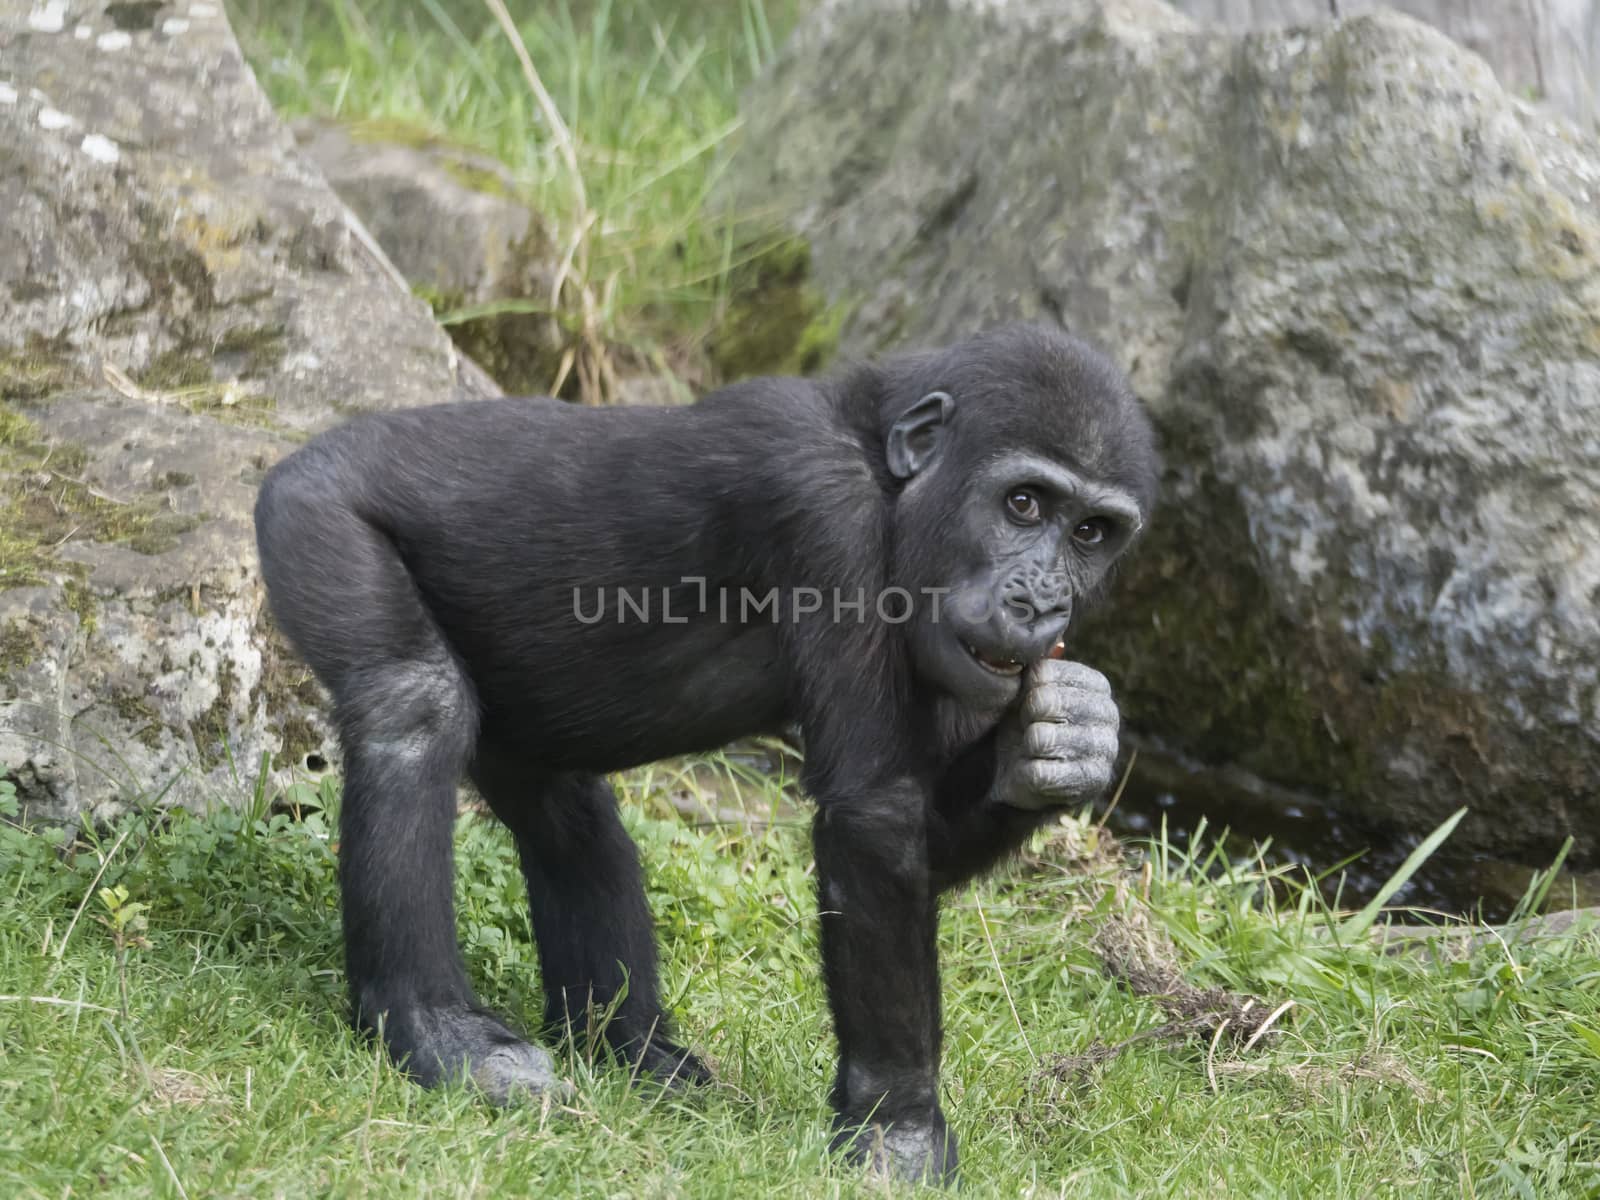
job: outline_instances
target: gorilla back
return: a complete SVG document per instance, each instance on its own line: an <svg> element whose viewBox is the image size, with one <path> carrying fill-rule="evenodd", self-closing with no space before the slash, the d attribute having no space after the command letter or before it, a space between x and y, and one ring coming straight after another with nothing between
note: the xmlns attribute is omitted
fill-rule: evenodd
<svg viewBox="0 0 1600 1200"><path fill-rule="evenodd" d="M262 568L275 618L331 694L345 758L341 869L348 974L355 1015L424 1084L467 1077L496 1100L558 1086L549 1058L480 1006L461 969L450 900L455 786L468 774L518 842L540 955L548 1033L590 1027L588 1009L611 1011L602 1036L616 1054L667 1081L705 1079L705 1067L668 1037L658 999L653 938L637 863L603 773L798 722L807 748L803 782L813 798L825 976L841 1055L833 1090L841 1149L906 1177L949 1176L957 1157L938 1102L939 1027L934 933L937 892L989 867L1055 809L1103 790L1117 754L1117 714L1104 679L1084 666L1047 657L1149 516L1157 469L1149 423L1119 372L1091 348L1051 328L1011 325L944 349L857 367L828 380L756 379L681 408L581 408L546 399L493 400L364 416L313 440L269 473L255 510Z"/></svg>

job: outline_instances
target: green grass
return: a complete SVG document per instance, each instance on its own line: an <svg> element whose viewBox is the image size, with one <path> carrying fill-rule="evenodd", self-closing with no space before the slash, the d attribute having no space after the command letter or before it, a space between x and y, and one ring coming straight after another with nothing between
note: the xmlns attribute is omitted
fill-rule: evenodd
<svg viewBox="0 0 1600 1200"><path fill-rule="evenodd" d="M427 1093L406 1083L344 1025L333 850L324 816L177 815L158 830L137 817L62 854L48 839L0 830L0 1195L278 1195L822 1196L882 1193L825 1155L830 1040L818 978L807 836L793 820L758 830L687 823L663 799L683 781L660 769L625 781L625 814L647 861L672 1010L686 1037L714 1063L720 1084L686 1100L628 1086L620 1071L566 1056L578 1092L569 1108L490 1111L461 1091ZM943 919L947 1110L963 1144L965 1194L981 1196L1597 1196L1600 1181L1600 937L1492 943L1460 962L1384 956L1359 937L1346 941L1313 891L1291 889L1276 899L1259 872L1192 862L1161 842L1144 862L1121 859L1091 824L1067 821L1005 877L950 900ZM495 824L466 815L458 833L460 926L472 974L486 1000L526 1025L539 1011L536 963L513 852ZM1229 1036L1145 1037L1094 1068L1072 1059L1177 1021L1169 1005L1138 995L1101 960L1110 932L1147 929L1189 982L1294 1005L1248 1050ZM745 784L745 806L764 813L777 798L770 786Z"/></svg>
<svg viewBox="0 0 1600 1200"><path fill-rule="evenodd" d="M695 347L726 299L727 272L763 238L705 206L738 123L737 100L797 16L802 0L511 0L508 6L533 64L571 136L581 188L521 69L513 44L482 0L234 0L229 6L242 42L273 102L286 116L307 113L368 122L479 148L503 160L563 252L573 251L574 285L563 298L564 317L572 327L590 323L597 339L644 353L661 365Z"/></svg>

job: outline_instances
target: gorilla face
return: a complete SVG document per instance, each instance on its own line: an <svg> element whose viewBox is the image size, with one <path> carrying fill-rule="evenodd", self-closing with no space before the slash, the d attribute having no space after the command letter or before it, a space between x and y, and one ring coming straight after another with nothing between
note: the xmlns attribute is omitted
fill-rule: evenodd
<svg viewBox="0 0 1600 1200"><path fill-rule="evenodd" d="M921 600L909 637L917 676L966 705L985 711L1003 708L1016 697L1022 673L1065 637L1074 613L1096 594L1114 563L1142 529L1155 487L1156 461L1149 422L1121 374L1095 351L1060 334L1040 345L1016 346L1017 330L1001 330L920 362L920 376L939 385L893 415L885 440L885 467L902 485L896 504L896 574Z"/></svg>
<svg viewBox="0 0 1600 1200"><path fill-rule="evenodd" d="M912 633L913 657L919 677L978 709L1003 707L1015 698L1023 670L1065 639L1075 608L1095 593L1113 563L1133 539L1143 522L1136 500L1118 488L1087 479L1059 463L1030 453L1010 452L980 467L963 490L956 524L944 535L942 584L928 586L929 601L921 606Z"/></svg>

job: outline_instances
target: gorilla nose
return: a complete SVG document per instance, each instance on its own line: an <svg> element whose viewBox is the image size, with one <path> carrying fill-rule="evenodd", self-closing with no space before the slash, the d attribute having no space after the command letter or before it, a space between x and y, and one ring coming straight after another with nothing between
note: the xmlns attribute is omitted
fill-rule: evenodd
<svg viewBox="0 0 1600 1200"><path fill-rule="evenodd" d="M1011 600L989 625L996 650L1001 650L1009 660L1031 663L1047 656L1065 637L1073 612L1072 594L1053 592L1043 596L1036 588L1025 597Z"/></svg>
<svg viewBox="0 0 1600 1200"><path fill-rule="evenodd" d="M1033 587L1026 589L1018 589L1004 594L1003 603L1010 616L1031 627L1064 623L1070 620L1073 610L1073 595L1069 588Z"/></svg>
<svg viewBox="0 0 1600 1200"><path fill-rule="evenodd" d="M1038 614L1037 624L1060 624L1063 628L1070 620L1073 610L1073 595L1068 589L1057 592L1051 592L1035 597L1034 606Z"/></svg>

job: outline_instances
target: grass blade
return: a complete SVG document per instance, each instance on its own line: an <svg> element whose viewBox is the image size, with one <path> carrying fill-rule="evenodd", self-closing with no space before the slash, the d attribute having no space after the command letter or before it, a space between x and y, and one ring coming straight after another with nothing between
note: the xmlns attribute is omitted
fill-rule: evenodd
<svg viewBox="0 0 1600 1200"><path fill-rule="evenodd" d="M1365 935L1375 922L1382 910L1450 835L1469 810L1464 807L1458 810L1418 845L1366 906L1339 927L1340 941L1352 941Z"/></svg>

